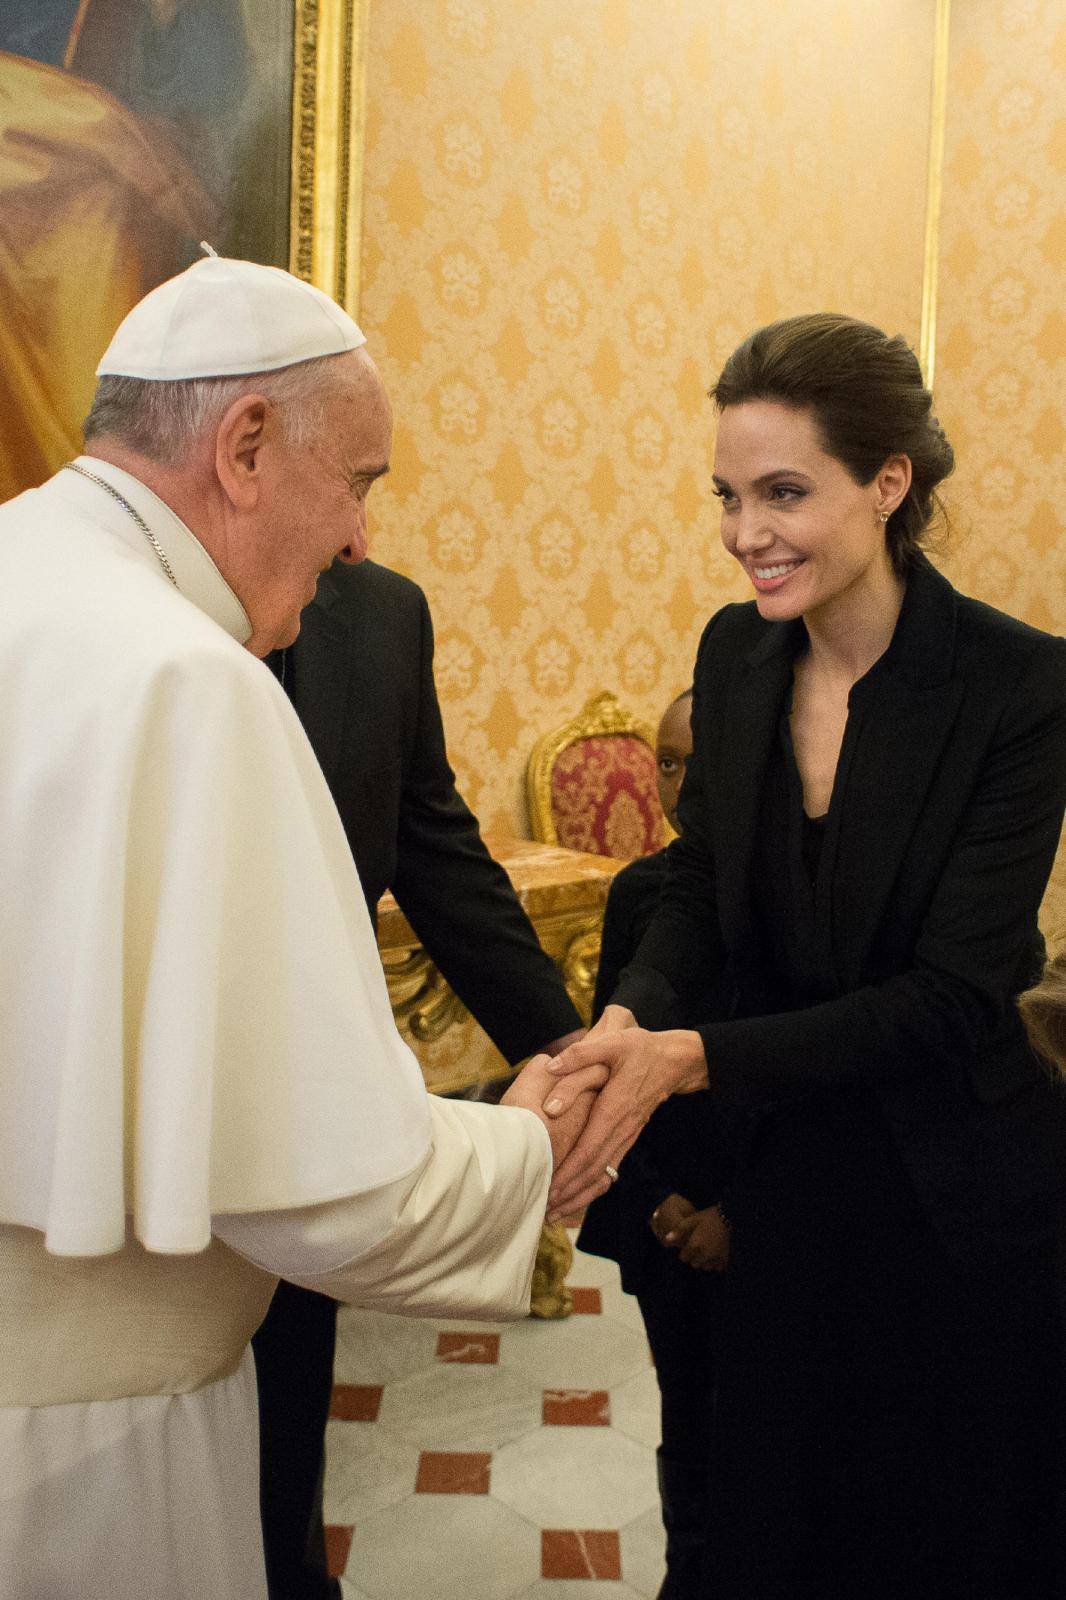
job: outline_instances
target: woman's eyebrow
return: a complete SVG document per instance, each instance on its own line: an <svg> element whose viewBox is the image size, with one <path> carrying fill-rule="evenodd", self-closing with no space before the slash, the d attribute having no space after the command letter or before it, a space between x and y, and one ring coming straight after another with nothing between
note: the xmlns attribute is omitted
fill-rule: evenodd
<svg viewBox="0 0 1066 1600"><path fill-rule="evenodd" d="M752 487L761 488L772 482L782 478L803 479L806 483L811 481L808 475L797 468L782 467L772 469L753 480ZM726 480L712 473L712 481L721 488L728 488L729 484Z"/></svg>

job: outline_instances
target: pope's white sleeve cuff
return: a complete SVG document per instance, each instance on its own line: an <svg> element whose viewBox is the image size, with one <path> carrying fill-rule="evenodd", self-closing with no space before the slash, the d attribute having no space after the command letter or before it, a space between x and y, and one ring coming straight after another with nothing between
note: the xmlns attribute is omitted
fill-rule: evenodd
<svg viewBox="0 0 1066 1600"><path fill-rule="evenodd" d="M551 1145L544 1124L531 1111L430 1098L432 1149L418 1172L380 1189L325 1204L279 1212L216 1216L212 1228L218 1237L259 1266L322 1293L357 1305L418 1316L468 1316L501 1321L528 1313L531 1278L552 1169Z"/></svg>

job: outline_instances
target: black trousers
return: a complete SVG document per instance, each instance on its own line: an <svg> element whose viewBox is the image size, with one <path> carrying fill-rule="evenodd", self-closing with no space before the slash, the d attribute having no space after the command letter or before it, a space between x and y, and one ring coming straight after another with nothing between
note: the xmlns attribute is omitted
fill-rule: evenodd
<svg viewBox="0 0 1066 1600"><path fill-rule="evenodd" d="M732 1196L733 1245L717 1417L713 1526L707 1548L707 1594L721 1600L993 1600L1052 1600L1061 1595L1062 1322L1055 1249L1035 1249L997 1268L965 1273L946 1255L917 1204L877 1117L842 1108L798 1110L770 1132L757 1166Z"/></svg>
<svg viewBox="0 0 1066 1600"><path fill-rule="evenodd" d="M252 1339L257 1375L260 1429L260 1497L269 1600L339 1600L339 1585L328 1577L322 1517L322 1484L324 1469L324 1439L331 1398L338 1302L285 1282L279 1283L266 1318Z"/></svg>
<svg viewBox="0 0 1066 1600"><path fill-rule="evenodd" d="M669 1460L708 1476L712 1457L714 1408L720 1346L724 1286L723 1274L702 1272L680 1263L674 1254L660 1248L649 1260L636 1293L651 1348L661 1398L662 1452Z"/></svg>

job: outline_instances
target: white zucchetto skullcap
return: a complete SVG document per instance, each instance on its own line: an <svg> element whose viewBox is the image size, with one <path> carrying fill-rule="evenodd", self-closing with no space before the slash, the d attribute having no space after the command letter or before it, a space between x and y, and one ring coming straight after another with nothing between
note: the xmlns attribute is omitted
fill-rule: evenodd
<svg viewBox="0 0 1066 1600"><path fill-rule="evenodd" d="M281 269L210 255L149 292L123 319L96 370L97 376L121 376L160 380L179 380L267 372L323 356L351 351L367 342L357 324L324 292Z"/></svg>

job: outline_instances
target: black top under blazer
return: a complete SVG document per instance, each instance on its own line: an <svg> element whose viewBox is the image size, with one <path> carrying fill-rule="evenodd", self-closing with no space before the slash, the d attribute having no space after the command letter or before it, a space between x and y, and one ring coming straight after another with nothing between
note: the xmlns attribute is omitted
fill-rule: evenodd
<svg viewBox="0 0 1066 1600"><path fill-rule="evenodd" d="M543 950L507 876L482 843L477 820L458 794L449 762L433 676L433 630L425 595L414 582L370 560L354 566L338 561L320 578L315 600L303 613L300 633L292 646L270 660L301 719L340 814L372 916L383 893L390 887L427 953L503 1054L512 1064L582 1025L555 966Z"/></svg>
<svg viewBox="0 0 1066 1600"><path fill-rule="evenodd" d="M814 909L814 959L822 1001L775 1014L753 911L752 877L761 788L806 633L803 622L764 622L753 603L726 606L707 624L697 658L692 716L694 745L679 803L681 835L671 848L657 914L613 997L655 1028L685 994L707 989L707 973L721 973L730 1002L698 1028L706 1050L711 1094L758 1115L783 1099L858 1081L874 1087L915 1191L948 1251L961 1263L989 1265L1045 1240L1060 1200L1066 1139L1063 1095L1028 1046L1014 1001L1040 969L1043 949L1036 916L1058 845L1066 789L1066 643L961 595L922 557L912 569L891 645L853 690L826 827Z"/></svg>

